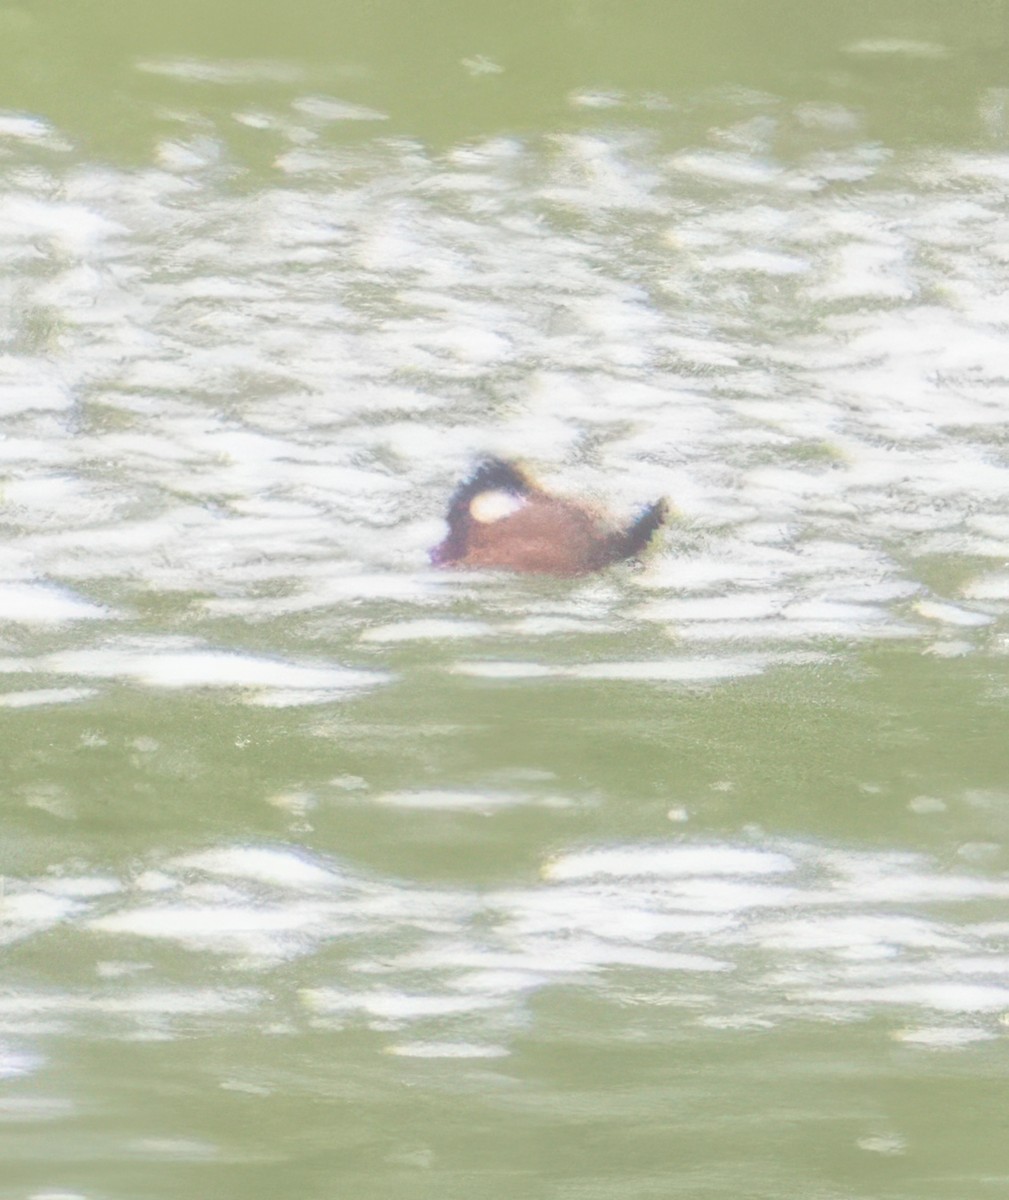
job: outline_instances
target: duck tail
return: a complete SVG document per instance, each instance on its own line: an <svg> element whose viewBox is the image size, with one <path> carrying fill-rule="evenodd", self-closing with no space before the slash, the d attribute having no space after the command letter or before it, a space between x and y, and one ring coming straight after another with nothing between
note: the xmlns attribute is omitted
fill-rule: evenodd
<svg viewBox="0 0 1009 1200"><path fill-rule="evenodd" d="M659 499L643 511L627 529L614 535L610 544L610 561L617 561L638 556L647 546L656 532L667 521L669 510L666 499Z"/></svg>

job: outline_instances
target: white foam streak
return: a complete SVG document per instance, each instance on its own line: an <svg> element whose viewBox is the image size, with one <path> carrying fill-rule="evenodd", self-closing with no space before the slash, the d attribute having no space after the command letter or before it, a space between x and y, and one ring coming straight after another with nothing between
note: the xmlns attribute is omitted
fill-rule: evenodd
<svg viewBox="0 0 1009 1200"><path fill-rule="evenodd" d="M89 603L63 590L43 585L24 583L7 583L0 586L0 620L30 624L60 624L66 622L108 619L116 615L103 607Z"/></svg>
<svg viewBox="0 0 1009 1200"><path fill-rule="evenodd" d="M651 876L662 878L701 875L760 875L789 873L795 866L786 856L761 851L739 850L721 847L674 847L666 849L600 850L555 860L548 869L547 877L558 881L599 877Z"/></svg>

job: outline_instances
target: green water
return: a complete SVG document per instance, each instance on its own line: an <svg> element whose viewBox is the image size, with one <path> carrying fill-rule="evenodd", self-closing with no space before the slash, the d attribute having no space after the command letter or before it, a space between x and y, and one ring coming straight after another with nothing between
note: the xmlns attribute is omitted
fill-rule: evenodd
<svg viewBox="0 0 1009 1200"><path fill-rule="evenodd" d="M0 1200L168 1200L175 1197L706 1198L713 1200L957 1200L1005 1196L1009 860L1007 390L1009 7L1004 3L664 3L167 5L92 3L0 8L0 433L0 714L4 832L0 848ZM618 514L667 493L680 514L647 564L576 582L440 575L426 565L451 488L483 452L527 457L561 490L583 491Z"/></svg>

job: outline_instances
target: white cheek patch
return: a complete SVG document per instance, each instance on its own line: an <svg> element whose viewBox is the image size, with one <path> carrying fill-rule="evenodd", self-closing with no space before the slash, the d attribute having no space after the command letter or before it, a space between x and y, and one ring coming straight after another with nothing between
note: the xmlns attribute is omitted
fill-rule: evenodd
<svg viewBox="0 0 1009 1200"><path fill-rule="evenodd" d="M491 490L480 493L471 500L469 510L471 517L479 523L493 523L513 514L526 505L524 499L516 494L503 490Z"/></svg>

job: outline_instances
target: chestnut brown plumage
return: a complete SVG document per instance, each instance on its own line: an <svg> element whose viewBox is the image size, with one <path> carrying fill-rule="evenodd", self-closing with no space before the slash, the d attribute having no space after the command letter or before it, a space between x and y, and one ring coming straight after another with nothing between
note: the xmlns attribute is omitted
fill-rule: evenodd
<svg viewBox="0 0 1009 1200"><path fill-rule="evenodd" d="M431 551L432 562L440 566L509 570L519 572L571 576L599 570L612 563L640 555L666 518L668 508L662 499L645 509L625 530L615 530L588 506L550 494L538 486L515 464L497 459L486 459L454 493L447 512L448 537Z"/></svg>

